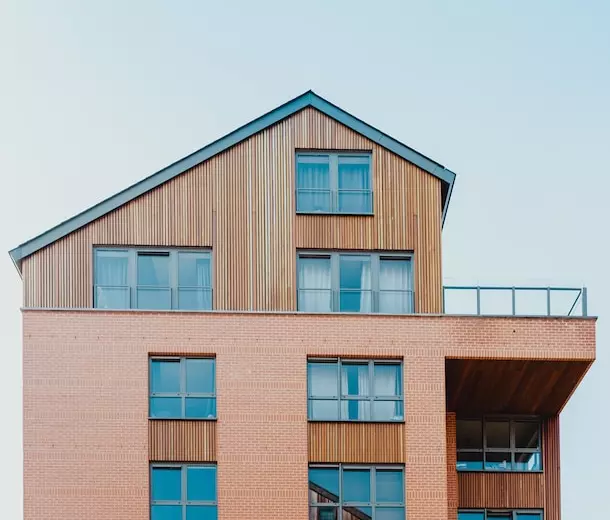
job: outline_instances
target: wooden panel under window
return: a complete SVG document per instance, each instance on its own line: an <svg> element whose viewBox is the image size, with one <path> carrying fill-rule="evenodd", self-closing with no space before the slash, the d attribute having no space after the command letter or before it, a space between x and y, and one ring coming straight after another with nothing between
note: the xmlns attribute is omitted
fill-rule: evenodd
<svg viewBox="0 0 610 520"><path fill-rule="evenodd" d="M184 420L149 420L149 460L156 462L215 462L217 458L216 451L216 421Z"/></svg>
<svg viewBox="0 0 610 520"><path fill-rule="evenodd" d="M459 502L459 508L544 508L544 473L522 473L458 472Z"/></svg>
<svg viewBox="0 0 610 520"><path fill-rule="evenodd" d="M360 422L356 423L338 422L309 422L308 429L308 448L309 462L328 463L405 463L404 434L404 423L372 423Z"/></svg>
<svg viewBox="0 0 610 520"><path fill-rule="evenodd" d="M560 496L560 458L559 417L555 416L544 421L542 430L543 448L543 463L545 479L545 520L560 520L561 513Z"/></svg>
<svg viewBox="0 0 610 520"><path fill-rule="evenodd" d="M433 176L318 111L309 107L268 128L26 258L22 261L25 307L61 307L84 308L93 306L92 250L94 246L148 246L213 248L214 309L287 311L296 309L296 248L322 249L326 248L401 251L414 252L415 311L420 312L441 312L441 182ZM374 216L320 215L295 215L295 152L301 149L371 152Z"/></svg>

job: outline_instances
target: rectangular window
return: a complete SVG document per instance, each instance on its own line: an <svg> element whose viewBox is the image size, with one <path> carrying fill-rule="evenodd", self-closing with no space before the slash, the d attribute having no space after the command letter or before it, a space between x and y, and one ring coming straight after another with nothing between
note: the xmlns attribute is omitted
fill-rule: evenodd
<svg viewBox="0 0 610 520"><path fill-rule="evenodd" d="M217 520L217 478L215 465L152 465L150 478L151 520Z"/></svg>
<svg viewBox="0 0 610 520"><path fill-rule="evenodd" d="M296 158L297 212L308 213L372 214L371 154L362 153L313 153L298 152Z"/></svg>
<svg viewBox="0 0 610 520"><path fill-rule="evenodd" d="M97 248L94 254L94 307L106 309L127 309L132 308L158 310L180 309L187 310L210 310L212 306L212 286L211 253L206 251L143 249L113 249Z"/></svg>
<svg viewBox="0 0 610 520"><path fill-rule="evenodd" d="M525 472L542 470L540 421L536 419L498 418L487 418L483 419L457 419L457 469L461 471L506 471Z"/></svg>
<svg viewBox="0 0 610 520"><path fill-rule="evenodd" d="M543 520L543 515L542 511L536 510L460 510L458 513L458 520L529 520Z"/></svg>
<svg viewBox="0 0 610 520"><path fill-rule="evenodd" d="M298 310L306 312L362 312L367 313L376 312L392 314L407 314L414 311L413 299L412 266L410 254L378 253L299 252L297 262L297 276Z"/></svg>
<svg viewBox="0 0 610 520"><path fill-rule="evenodd" d="M174 358L162 358L150 357L149 380L150 395L149 412L151 418L216 419L215 358L198 357Z"/></svg>
<svg viewBox="0 0 610 520"><path fill-rule="evenodd" d="M309 491L310 519L321 520L362 519L385 520L405 520L405 495L404 472L403 467L391 466L335 465L331 466L320 466L312 465L309 469Z"/></svg>
<svg viewBox="0 0 610 520"><path fill-rule="evenodd" d="M318 421L374 421L385 422L400 421L404 420L403 403L402 365L399 361L383 360L322 359L308 361L308 419Z"/></svg>

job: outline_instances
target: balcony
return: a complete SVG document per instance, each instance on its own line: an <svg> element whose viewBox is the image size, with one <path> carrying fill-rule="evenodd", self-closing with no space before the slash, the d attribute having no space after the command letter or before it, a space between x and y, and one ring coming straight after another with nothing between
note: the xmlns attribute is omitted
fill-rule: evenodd
<svg viewBox="0 0 610 520"><path fill-rule="evenodd" d="M523 286L519 287L489 286L465 286L452 285L443 287L443 313L454 315L503 316L541 316L554 317L587 316L587 289L570 287L545 287Z"/></svg>

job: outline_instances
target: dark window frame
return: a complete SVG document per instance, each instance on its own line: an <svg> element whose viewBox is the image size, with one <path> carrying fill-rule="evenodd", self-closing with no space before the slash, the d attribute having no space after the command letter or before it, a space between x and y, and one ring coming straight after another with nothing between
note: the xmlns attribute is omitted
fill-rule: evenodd
<svg viewBox="0 0 610 520"><path fill-rule="evenodd" d="M373 168L372 151L359 151L355 150L349 151L305 150L297 150L295 154L295 205L297 214L317 215L353 215L374 216L374 201ZM323 157L328 160L329 168L329 184L328 189L320 189L298 188L298 177L299 159L303 157ZM369 189L354 190L346 189L339 189L339 176L338 171L341 158L362 158L362 164L368 164L368 181ZM339 211L339 197L341 193L354 192L368 194L370 207L370 211L366 212L351 212ZM330 211L320 211L299 209L299 192L311 192L318 191L328 192Z"/></svg>
<svg viewBox="0 0 610 520"><path fill-rule="evenodd" d="M458 511L458 520L460 513L473 513L484 514L483 519L485 520L497 518L501 520L506 517L495 515L510 514L510 520L517 520L517 514L535 515L539 515L539 519L532 518L532 520L544 520L544 510L536 508L530 509L489 509L473 508L475 509L460 508Z"/></svg>
<svg viewBox="0 0 610 520"><path fill-rule="evenodd" d="M543 441L542 437L543 429L543 421L541 417L537 416L504 415L502 416L494 415L479 417L460 417L455 420L458 422L463 421L477 421L481 423L481 430L482 448L459 448L456 441L456 450L459 458L459 453L481 453L482 469L468 468L461 469L458 465L456 471L463 472L513 473L541 473L544 471L543 458ZM487 447L487 442L486 425L491 422L509 422L509 448ZM535 448L516 447L514 423L525 423L536 424L538 427L538 446ZM531 470L523 469L514 469L516 454L531 453L538 454L540 468ZM494 468L487 468L486 465L487 460L486 455L489 453L510 453L511 459L511 467L506 469ZM456 437L457 435L457 423L456 424Z"/></svg>
<svg viewBox="0 0 610 520"><path fill-rule="evenodd" d="M309 422L339 422L362 423L404 423L405 417L404 390L404 371L403 360L397 359L361 358L322 358L312 357L307 359L307 414ZM368 365L369 383L369 396L350 396L342 393L342 366L347 365L364 365ZM312 396L310 369L311 364L337 365L337 390L336 395L318 396ZM374 369L376 365L390 365L399 367L400 395L396 396L375 395L375 384ZM368 401L370 405L370 419L341 419L341 403L351 401ZM373 419L375 402L398 402L402 403L402 418L396 419L379 420ZM318 419L312 418L311 401L336 401L337 409L337 419Z"/></svg>
<svg viewBox="0 0 610 520"><path fill-rule="evenodd" d="M92 271L93 277L93 308L106 309L98 306L98 288L123 288L128 290L129 307L123 308L109 308L109 310L127 310L125 309L168 311L172 310L187 311L203 311L214 310L214 274L213 257L211 248L184 248L145 246L140 247L126 246L94 246ZM127 261L127 285L123 286L102 285L97 283L97 261L99 252L123 253ZM169 278L169 287L142 285L138 284L138 258L140 256L167 256L169 260L168 272ZM180 285L179 274L180 258L181 254L193 254L209 260L210 270L209 274L210 286L199 286ZM138 308L138 289L152 288L167 289L170 294L170 307L165 309ZM180 290L199 290L209 294L210 306L198 309L186 309L179 307Z"/></svg>
<svg viewBox="0 0 610 520"><path fill-rule="evenodd" d="M185 420L208 421L216 421L218 416L217 406L216 363L216 357L208 355L196 356L155 356L149 356L149 374L148 378L149 398L148 416L150 420ZM191 359L203 360L212 360L214 363L214 383L213 392L209 393L195 392L186 392L186 361ZM156 361L178 362L180 365L180 392L152 392L152 364ZM152 398L181 398L181 416L163 417L153 416L151 412L151 404ZM186 398L194 398L213 399L215 412L214 417L186 417Z"/></svg>

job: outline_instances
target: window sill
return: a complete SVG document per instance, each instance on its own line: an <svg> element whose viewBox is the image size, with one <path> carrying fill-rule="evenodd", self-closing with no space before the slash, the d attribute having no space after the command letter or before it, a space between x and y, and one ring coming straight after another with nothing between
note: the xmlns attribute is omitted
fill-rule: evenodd
<svg viewBox="0 0 610 520"><path fill-rule="evenodd" d="M373 212L360 213L338 212L328 212L314 211L316 212L310 211L296 211L296 215L309 215L332 216L354 216L375 217Z"/></svg>
<svg viewBox="0 0 610 520"><path fill-rule="evenodd" d="M153 421L194 421L201 422L199 421L210 422L217 422L218 418L217 417L213 418L203 418L169 417L150 417L149 415L148 420Z"/></svg>
<svg viewBox="0 0 610 520"><path fill-rule="evenodd" d="M544 469L538 470L534 470L530 471L524 470L483 470L469 469L465 470L457 469L457 473L466 473L489 474L540 474L544 473Z"/></svg>
<svg viewBox="0 0 610 520"><path fill-rule="evenodd" d="M351 420L323 420L309 419L308 417L308 423L341 423L364 424L405 424L405 419L399 420L378 420L380 421L374 420L369 421Z"/></svg>

